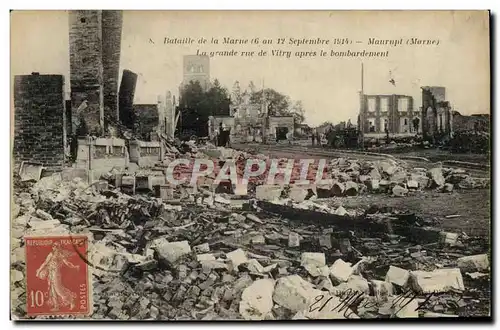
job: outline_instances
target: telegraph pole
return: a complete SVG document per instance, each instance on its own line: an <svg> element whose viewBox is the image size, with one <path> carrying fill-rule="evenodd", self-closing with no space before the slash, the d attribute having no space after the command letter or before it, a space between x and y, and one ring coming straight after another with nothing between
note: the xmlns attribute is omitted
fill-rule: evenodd
<svg viewBox="0 0 500 330"><path fill-rule="evenodd" d="M359 132L360 138L361 148L364 149L364 135L365 113L365 109L364 105L365 101L364 90L364 65L365 64L361 63L361 81L360 102L359 123Z"/></svg>

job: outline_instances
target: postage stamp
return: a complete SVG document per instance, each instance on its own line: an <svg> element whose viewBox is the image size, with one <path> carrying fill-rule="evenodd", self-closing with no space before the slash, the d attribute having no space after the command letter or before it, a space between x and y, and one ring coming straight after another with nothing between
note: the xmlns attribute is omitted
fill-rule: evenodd
<svg viewBox="0 0 500 330"><path fill-rule="evenodd" d="M92 308L90 271L86 262L89 243L88 235L65 235L63 236L33 236L25 237L26 265L26 286L27 316L61 316L65 315L86 316L90 314Z"/></svg>

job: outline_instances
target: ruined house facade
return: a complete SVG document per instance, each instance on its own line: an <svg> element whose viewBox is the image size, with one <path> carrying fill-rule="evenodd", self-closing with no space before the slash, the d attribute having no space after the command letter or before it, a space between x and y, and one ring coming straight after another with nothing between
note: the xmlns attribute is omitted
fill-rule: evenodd
<svg viewBox="0 0 500 330"><path fill-rule="evenodd" d="M359 124L365 136L376 136L385 135L387 129L390 135L414 135L421 131L421 126L420 111L414 108L414 104L413 97L405 95L399 95L395 94L389 95L365 95L361 96L362 111L364 118L364 123Z"/></svg>
<svg viewBox="0 0 500 330"><path fill-rule="evenodd" d="M421 87L422 91L422 104L423 138L428 139L435 138L439 136L450 136L453 131L453 117L450 103L446 100L444 87L434 86L430 87L427 86Z"/></svg>
<svg viewBox="0 0 500 330"><path fill-rule="evenodd" d="M108 125L118 121L118 86L122 25L122 11L74 10L69 12L70 77L71 93L71 103L73 111L73 116L77 121L74 125L78 125L78 119L84 119L90 134L102 135ZM85 101L87 106L80 107Z"/></svg>

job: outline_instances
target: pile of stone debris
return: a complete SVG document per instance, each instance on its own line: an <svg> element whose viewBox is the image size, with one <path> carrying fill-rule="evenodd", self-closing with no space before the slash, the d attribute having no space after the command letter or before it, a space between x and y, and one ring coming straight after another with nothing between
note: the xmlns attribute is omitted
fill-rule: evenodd
<svg viewBox="0 0 500 330"><path fill-rule="evenodd" d="M335 214L336 210L318 212L324 218L315 222L314 208L303 210L292 205L279 205L254 199L236 200L226 195L200 191L187 193L179 203L173 203L147 195L129 195L103 181L89 185L80 179L64 180L59 173L15 190L11 235L11 255L12 309L15 316L24 318L26 313L25 260L23 236L38 233L49 234L88 233L92 238L88 259L93 276L93 319L232 320L240 319L259 320L399 317L443 317L489 315L490 287L488 242L461 234L439 233L435 241L422 243L416 237L402 235L398 228L425 229L427 223L411 215L372 210L371 214ZM296 216L285 217L287 210ZM352 168L351 162L347 162L342 166Z"/></svg>
<svg viewBox="0 0 500 330"><path fill-rule="evenodd" d="M420 190L430 189L445 192L452 192L454 188L467 189L488 188L490 183L489 179L473 177L465 169L455 169L438 166L430 169L409 167L405 162L390 159L379 161L362 161L355 159L338 158L330 160L325 169L322 179L332 179L332 184L315 184L318 170L318 162L311 164L305 180L314 184L294 184L300 179L301 171L300 160L296 160L296 164L291 173L291 184L294 188L291 195L284 194L283 185L267 185L268 172L271 166L271 160L263 154L252 155L248 153L224 148L213 149L208 153L213 157L218 157L222 163L226 161L235 161L239 171L243 171L247 159L257 159L266 161L267 167L265 173L249 181L254 184L248 187L249 192L255 193L256 198L269 201L288 197L297 202L312 198L327 198L335 196L352 196L365 193L385 193L395 196L405 196ZM284 169L287 165L288 159L280 159L278 166ZM285 176L282 172L275 176L277 182Z"/></svg>

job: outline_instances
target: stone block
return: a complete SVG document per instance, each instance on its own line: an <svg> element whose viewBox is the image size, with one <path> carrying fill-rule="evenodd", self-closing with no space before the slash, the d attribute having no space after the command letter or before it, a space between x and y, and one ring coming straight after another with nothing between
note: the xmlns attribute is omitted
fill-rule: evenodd
<svg viewBox="0 0 500 330"><path fill-rule="evenodd" d="M421 271L411 271L411 286L415 291L423 293L436 293L449 291L451 289L464 291L465 289L460 269L456 268L452 269L438 269L431 272Z"/></svg>
<svg viewBox="0 0 500 330"><path fill-rule="evenodd" d="M480 255L475 255L462 257L457 260L457 265L460 270L464 272L486 271L489 270L490 265L489 260L487 254L478 254Z"/></svg>
<svg viewBox="0 0 500 330"><path fill-rule="evenodd" d="M350 263L346 263L341 259L337 259L334 263L330 268L330 276L334 281L338 283L341 282L346 282L353 273L353 268L352 268Z"/></svg>
<svg viewBox="0 0 500 330"><path fill-rule="evenodd" d="M172 263L176 261L181 257L190 253L191 253L191 248L188 241L171 242L159 241L154 247L160 257Z"/></svg>
<svg viewBox="0 0 500 330"><path fill-rule="evenodd" d="M321 293L323 291L316 290L312 284L306 281L297 275L290 275L279 279L275 287L273 297L274 302L290 310L295 313L301 311L302 311L308 307L308 302L314 297Z"/></svg>
<svg viewBox="0 0 500 330"><path fill-rule="evenodd" d="M254 282L249 286L243 290L239 307L240 315L246 320L263 320L270 314L273 307L273 294L275 282L270 279L261 279Z"/></svg>
<svg viewBox="0 0 500 330"><path fill-rule="evenodd" d="M410 276L410 272L407 270L398 267L392 266L391 265L385 277L385 281L390 283L395 284L401 287L405 287L408 282Z"/></svg>
<svg viewBox="0 0 500 330"><path fill-rule="evenodd" d="M326 259L324 253L304 252L301 256L301 266L305 268L309 273L312 277L323 276L328 276L329 271L327 266L326 268Z"/></svg>

